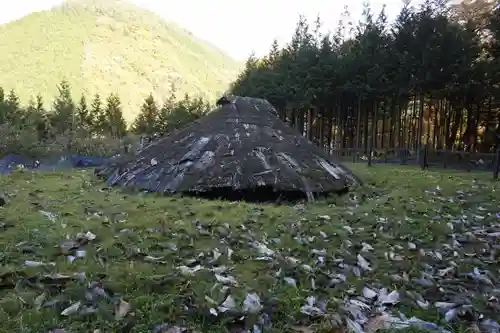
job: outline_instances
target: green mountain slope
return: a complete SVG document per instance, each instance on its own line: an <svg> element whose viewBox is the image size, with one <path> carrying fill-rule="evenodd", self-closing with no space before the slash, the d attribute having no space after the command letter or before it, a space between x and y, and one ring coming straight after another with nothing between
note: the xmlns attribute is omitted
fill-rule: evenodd
<svg viewBox="0 0 500 333"><path fill-rule="evenodd" d="M69 80L75 100L82 93L107 95L112 92L120 94L126 119L130 122L138 112L143 99L151 92L161 101L168 96L173 85L180 95L186 92L213 99L215 95L225 91L228 85L235 77L242 64L234 60L212 45L195 37L187 31L163 20L155 14L119 0L70 0L60 6L47 11L31 14L21 19L0 26L0 85L6 89L16 89L23 102L40 92L48 104L57 93L57 84L63 79Z"/></svg>

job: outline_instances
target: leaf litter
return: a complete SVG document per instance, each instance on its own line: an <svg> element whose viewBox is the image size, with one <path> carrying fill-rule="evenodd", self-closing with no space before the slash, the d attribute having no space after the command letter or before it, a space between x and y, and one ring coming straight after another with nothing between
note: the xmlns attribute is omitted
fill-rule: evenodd
<svg viewBox="0 0 500 333"><path fill-rule="evenodd" d="M476 175L455 173L444 176L436 172L374 168L364 188L344 199L316 204L277 207L182 198L130 197L118 191L85 190L87 198L80 198L82 180L92 182L91 176L84 171L66 174L30 175L39 178L37 182L21 182L18 175L2 179L3 185L17 193L0 213L6 221L18 219L21 223L0 232L5 249L0 277L0 291L4 302L16 303L10 311L0 313L4 323L29 313L32 329L56 332L80 331L83 318L92 318L87 331L196 332L207 326L222 327L232 332L318 332L321 327L335 331L373 332L384 330L416 329L437 332L450 332L463 326L477 332L500 332L500 265L500 222L498 184ZM46 193L43 212L26 205L27 216L21 216L8 206L23 204L23 193ZM43 324L48 315L52 318L52 328ZM56 179L67 179L62 186Z"/></svg>

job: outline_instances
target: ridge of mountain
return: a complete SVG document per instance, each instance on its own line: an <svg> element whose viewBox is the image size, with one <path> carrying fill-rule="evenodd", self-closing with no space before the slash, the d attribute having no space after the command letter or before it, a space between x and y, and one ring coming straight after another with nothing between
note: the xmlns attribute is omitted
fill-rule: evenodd
<svg viewBox="0 0 500 333"><path fill-rule="evenodd" d="M63 4L44 11L34 13L0 26L0 86L6 90L15 89L24 104L39 92L44 98L47 108L57 93L57 86L63 78L70 83L75 101L84 93L89 100L96 92L105 97L111 93L117 93L121 98L126 120L130 123L138 113L143 100L151 93L159 102L168 97L174 88L178 96L187 93L212 100L226 89L243 65L226 54L222 50L173 23L165 21L157 14L136 6L125 0L67 0Z"/></svg>

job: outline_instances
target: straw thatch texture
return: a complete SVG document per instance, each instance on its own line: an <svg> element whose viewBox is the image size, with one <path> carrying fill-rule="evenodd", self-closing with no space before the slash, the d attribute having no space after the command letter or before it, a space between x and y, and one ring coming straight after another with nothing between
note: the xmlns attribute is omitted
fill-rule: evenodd
<svg viewBox="0 0 500 333"><path fill-rule="evenodd" d="M231 103L224 104L206 116L175 132L156 141L140 150L137 154L115 158L95 172L107 179L110 185L121 185L149 191L173 193L186 192L209 192L215 189L237 191L266 188L278 192L290 192L301 193L311 201L316 194L342 191L357 181L350 171L340 164L332 162L328 155L279 119L273 106L267 100L244 97L231 97Z"/></svg>

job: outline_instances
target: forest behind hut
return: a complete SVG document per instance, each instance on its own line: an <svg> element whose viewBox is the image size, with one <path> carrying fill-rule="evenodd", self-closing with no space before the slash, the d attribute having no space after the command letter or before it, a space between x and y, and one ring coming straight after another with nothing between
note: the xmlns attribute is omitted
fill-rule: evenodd
<svg viewBox="0 0 500 333"><path fill-rule="evenodd" d="M275 42L270 46L269 54L263 58L249 57L243 71L236 77L229 90L236 95L263 98L271 102L279 112L281 118L316 144L335 155L348 155L353 151L360 155L416 154L426 145L436 151L452 151L462 154L490 154L491 160L500 134L500 11L497 0L466 0L453 4L443 0L428 0L418 7L407 2L395 20L389 23L384 11L375 14L366 2L361 18L351 18L347 7L336 29L325 35L320 19L310 23L301 17L289 42L282 46ZM0 154L16 153L40 156L67 150L94 155L110 154L122 151L124 143L137 140L135 135L159 136L179 128L208 113L215 101L207 101L195 95L176 100L174 91L162 99L146 96L135 120L127 124L124 119L120 95L100 93L79 95L64 80L58 87L59 94L51 101L44 101L39 93L28 105L21 105L17 92L0 90L0 137L5 139L0 146Z"/></svg>
<svg viewBox="0 0 500 333"><path fill-rule="evenodd" d="M301 17L290 42L282 48L274 41L267 56L260 59L250 56L244 69L232 86L231 92L237 95L256 96L267 99L279 110L280 117L320 146L330 151L358 150L362 155L372 151L418 151L425 145L436 150L489 153L494 151L496 144L495 136L500 134L500 9L497 2L482 0L467 0L453 4L438 0L427 0L423 5L413 6L407 2L393 23L389 23L384 11L374 14L366 3L359 23L350 19L347 9L340 22L338 29L328 34L323 34L320 18L311 24Z"/></svg>

